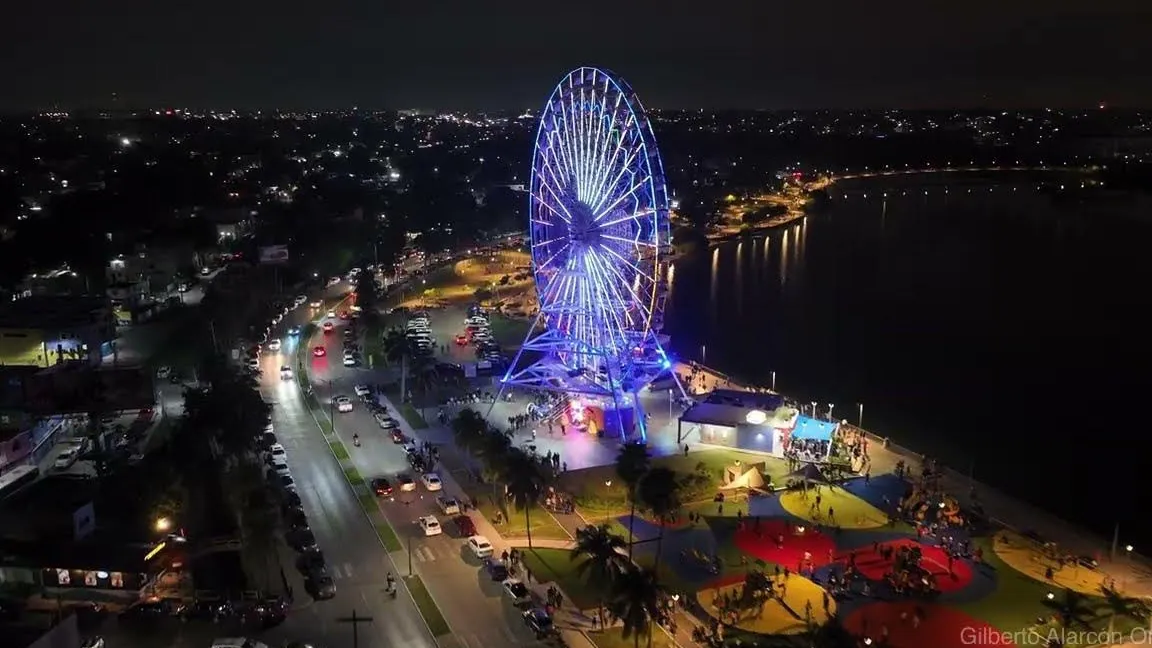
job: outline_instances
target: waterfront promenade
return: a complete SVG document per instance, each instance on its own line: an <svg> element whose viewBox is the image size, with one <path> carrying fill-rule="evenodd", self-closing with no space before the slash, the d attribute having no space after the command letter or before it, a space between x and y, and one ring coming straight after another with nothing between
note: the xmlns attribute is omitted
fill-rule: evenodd
<svg viewBox="0 0 1152 648"><path fill-rule="evenodd" d="M944 466L943 488L963 505L971 508L974 495L988 516L998 524L1015 530L1033 532L1048 541L1054 542L1066 553L1079 556L1091 556L1099 559L1101 571L1114 579L1119 589L1131 597L1152 597L1152 563L1135 551L1125 551L1125 543L1121 537L1115 557L1111 555L1113 541L1079 528L1052 514L992 488ZM924 459L923 455L859 427L844 423L850 429L863 431L869 440L868 450L871 474L876 475L894 472L898 462L902 461L918 475ZM748 391L772 391L765 388L744 384L723 373L696 363L680 362L675 369L689 395L701 395L718 388Z"/></svg>

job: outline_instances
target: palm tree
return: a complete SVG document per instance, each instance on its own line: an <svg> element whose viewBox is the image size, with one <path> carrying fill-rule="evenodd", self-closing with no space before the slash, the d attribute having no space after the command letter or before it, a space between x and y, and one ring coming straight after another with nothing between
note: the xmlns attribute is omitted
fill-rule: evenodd
<svg viewBox="0 0 1152 648"><path fill-rule="evenodd" d="M389 364L399 363L401 368L400 376L401 380L400 391L401 400L405 401L407 394L407 361L412 355L412 346L405 332L397 328L391 328L383 335L382 342L384 361Z"/></svg>
<svg viewBox="0 0 1152 648"><path fill-rule="evenodd" d="M662 542L665 532L665 526L672 514L679 510L682 504L680 500L682 485L676 473L671 469L664 466L658 466L649 470L642 478L637 490L637 496L646 508L652 512L659 524L654 569L658 571L661 556Z"/></svg>
<svg viewBox="0 0 1152 648"><path fill-rule="evenodd" d="M1109 587L1101 587L1109 615L1109 635L1113 632L1116 617L1121 616L1142 623L1148 620L1151 611L1147 602L1143 600L1125 596L1117 590Z"/></svg>
<svg viewBox="0 0 1152 648"><path fill-rule="evenodd" d="M469 408L465 408L458 413L451 423L454 441L459 448L469 451L475 451L485 435L488 431L488 424L476 410Z"/></svg>
<svg viewBox="0 0 1152 648"><path fill-rule="evenodd" d="M576 530L575 546L570 550L570 559L577 562L575 569L576 573L599 591L611 591L616 579L630 566L625 551L628 544L624 538L612 532L609 525L604 524L597 526L589 525ZM602 607L597 610L603 627Z"/></svg>
<svg viewBox="0 0 1152 648"><path fill-rule="evenodd" d="M1093 612L1088 608L1088 597L1080 592L1071 589L1065 588L1060 596L1049 593L1044 602L1045 606L1051 608L1056 614L1062 629L1068 629L1077 626L1088 629Z"/></svg>
<svg viewBox="0 0 1152 648"><path fill-rule="evenodd" d="M501 432L489 429L478 442L477 448L482 464L482 478L493 486L493 500L506 515L504 503L500 488L507 473L508 460L512 449L511 442L508 436Z"/></svg>
<svg viewBox="0 0 1152 648"><path fill-rule="evenodd" d="M610 594L608 609L611 616L623 624L622 633L624 638L633 637L635 647L639 648L641 637L651 640L654 622L661 613L661 605L664 593L654 571L632 565L619 575Z"/></svg>
<svg viewBox="0 0 1152 648"><path fill-rule="evenodd" d="M638 442L632 442L623 445L618 454L615 466L617 475L624 483L628 490L628 497L631 507L629 519L629 559L632 555L633 545L633 529L636 511L637 499L637 489L642 478L648 471L651 465L651 456L648 451L646 445Z"/></svg>
<svg viewBox="0 0 1152 648"><path fill-rule="evenodd" d="M512 448L507 456L504 478L506 491L516 511L523 511L525 518L525 527L529 549L533 547L530 520L530 510L538 504L546 486L546 479L539 460L518 448Z"/></svg>

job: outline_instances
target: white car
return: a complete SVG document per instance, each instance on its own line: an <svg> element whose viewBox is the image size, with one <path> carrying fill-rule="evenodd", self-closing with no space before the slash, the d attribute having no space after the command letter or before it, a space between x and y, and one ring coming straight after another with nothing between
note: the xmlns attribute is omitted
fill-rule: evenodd
<svg viewBox="0 0 1152 648"><path fill-rule="evenodd" d="M503 589L506 595L515 603L521 603L531 599L531 591L520 579L510 578L505 580L502 584Z"/></svg>
<svg viewBox="0 0 1152 648"><path fill-rule="evenodd" d="M339 396L334 399L334 402L338 411L344 413L353 411L353 402L349 397L343 396Z"/></svg>
<svg viewBox="0 0 1152 648"><path fill-rule="evenodd" d="M294 376L292 369L286 365L281 367L280 371L280 375L282 380L291 380Z"/></svg>
<svg viewBox="0 0 1152 648"><path fill-rule="evenodd" d="M336 314L334 310L330 310L326 313L326 317L329 319L334 319L336 318Z"/></svg>
<svg viewBox="0 0 1152 648"><path fill-rule="evenodd" d="M277 338L270 341L267 348L271 352L278 353L281 349L282 344L281 339Z"/></svg>
<svg viewBox="0 0 1152 648"><path fill-rule="evenodd" d="M299 295L295 298L294 302L296 306L300 306L307 302L307 297L304 295Z"/></svg>
<svg viewBox="0 0 1152 648"><path fill-rule="evenodd" d="M278 443L271 445L268 452L268 458L271 463L275 463L279 460L282 460L286 458L286 451L283 445Z"/></svg>
<svg viewBox="0 0 1152 648"><path fill-rule="evenodd" d="M425 536L441 535L443 531L438 519L434 516L423 516L419 518L418 522Z"/></svg>
<svg viewBox="0 0 1152 648"><path fill-rule="evenodd" d="M289 468L285 457L281 455L281 457L273 459L272 467L277 475L281 477L292 474Z"/></svg>
<svg viewBox="0 0 1152 648"><path fill-rule="evenodd" d="M354 386L354 389L356 396L361 397L369 395L372 393L372 389L367 385L359 384Z"/></svg>
<svg viewBox="0 0 1152 648"><path fill-rule="evenodd" d="M381 429L390 429L398 427L397 422L387 414L383 412L377 412L373 417Z"/></svg>
<svg viewBox="0 0 1152 648"><path fill-rule="evenodd" d="M310 303L310 307L313 308L318 309L322 307L322 302L318 300Z"/></svg>
<svg viewBox="0 0 1152 648"><path fill-rule="evenodd" d="M482 559L490 557L494 555L494 548L490 542L486 537L479 535L475 535L468 538L467 545L475 557Z"/></svg>
<svg viewBox="0 0 1152 648"><path fill-rule="evenodd" d="M433 472L428 472L421 475L421 480L426 489L431 492L441 491L443 487L439 476Z"/></svg>
<svg viewBox="0 0 1152 648"><path fill-rule="evenodd" d="M356 361L355 357L350 353L345 353L343 356L343 366L348 367L352 367L356 365Z"/></svg>
<svg viewBox="0 0 1152 648"><path fill-rule="evenodd" d="M56 458L53 465L57 469L67 469L77 462L79 455L78 449L74 448L69 448L60 453Z"/></svg>
<svg viewBox="0 0 1152 648"><path fill-rule="evenodd" d="M260 367L260 361L256 358L250 358L247 362L247 367L251 370L255 371L259 371Z"/></svg>
<svg viewBox="0 0 1152 648"><path fill-rule="evenodd" d="M171 368L167 366L161 366L157 371L157 378L162 379L167 379L171 374Z"/></svg>
<svg viewBox="0 0 1152 648"><path fill-rule="evenodd" d="M448 515L460 515L460 508L459 503L456 499L443 496L438 496L436 499L437 504L443 514Z"/></svg>

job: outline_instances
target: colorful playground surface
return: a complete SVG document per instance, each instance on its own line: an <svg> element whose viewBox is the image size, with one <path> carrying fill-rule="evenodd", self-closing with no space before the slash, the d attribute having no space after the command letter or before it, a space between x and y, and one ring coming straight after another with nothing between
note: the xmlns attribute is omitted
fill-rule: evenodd
<svg viewBox="0 0 1152 648"><path fill-rule="evenodd" d="M707 499L684 506L693 519L663 527L638 516L633 524L634 560L651 567L660 546L659 577L669 590L691 595L697 615L725 621L727 637L794 634L832 614L859 638L898 648L958 648L1014 645L1011 637L1060 628L1061 619L1084 630L1107 628L1110 622L1118 633L1148 626L1147 607L1130 598L1122 605L1103 596L1104 575L1089 566L1067 563L1063 566L1045 546L1018 534L1001 530L948 529L939 539L931 530L919 536L907 523L890 523L887 514L910 492L906 484L894 475L883 475L819 489L821 516L814 512L816 491L726 497L723 503ZM594 607L601 596L581 583L566 551L537 560L534 572L544 580L556 580L578 606ZM736 605L749 584L765 582L788 581L787 591L763 593ZM930 521L952 514L947 505L913 508ZM851 588L830 584L850 569L859 575ZM622 507L612 517L613 528L627 529L630 520Z"/></svg>

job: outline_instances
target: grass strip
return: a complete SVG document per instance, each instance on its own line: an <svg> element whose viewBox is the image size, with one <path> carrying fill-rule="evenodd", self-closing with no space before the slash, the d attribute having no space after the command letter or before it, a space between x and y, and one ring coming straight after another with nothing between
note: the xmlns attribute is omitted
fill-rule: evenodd
<svg viewBox="0 0 1152 648"><path fill-rule="evenodd" d="M399 408L400 414L408 423L411 428L416 429L424 429L428 428L428 424L423 417L421 413L408 403L403 403Z"/></svg>
<svg viewBox="0 0 1152 648"><path fill-rule="evenodd" d="M387 551L392 552L400 551L403 547L399 540L397 535L391 526L386 522L375 524L376 532Z"/></svg>
<svg viewBox="0 0 1152 648"><path fill-rule="evenodd" d="M364 479L356 468L348 466L343 468L344 473L350 484L354 487L359 486L364 484Z"/></svg>
<svg viewBox="0 0 1152 648"><path fill-rule="evenodd" d="M330 444L330 449L337 460L342 461L349 459L349 454L343 443L339 441L332 441Z"/></svg>
<svg viewBox="0 0 1152 648"><path fill-rule="evenodd" d="M446 620L419 576L411 575L404 578L406 584L418 608L434 636L438 637L450 634L451 630Z"/></svg>

